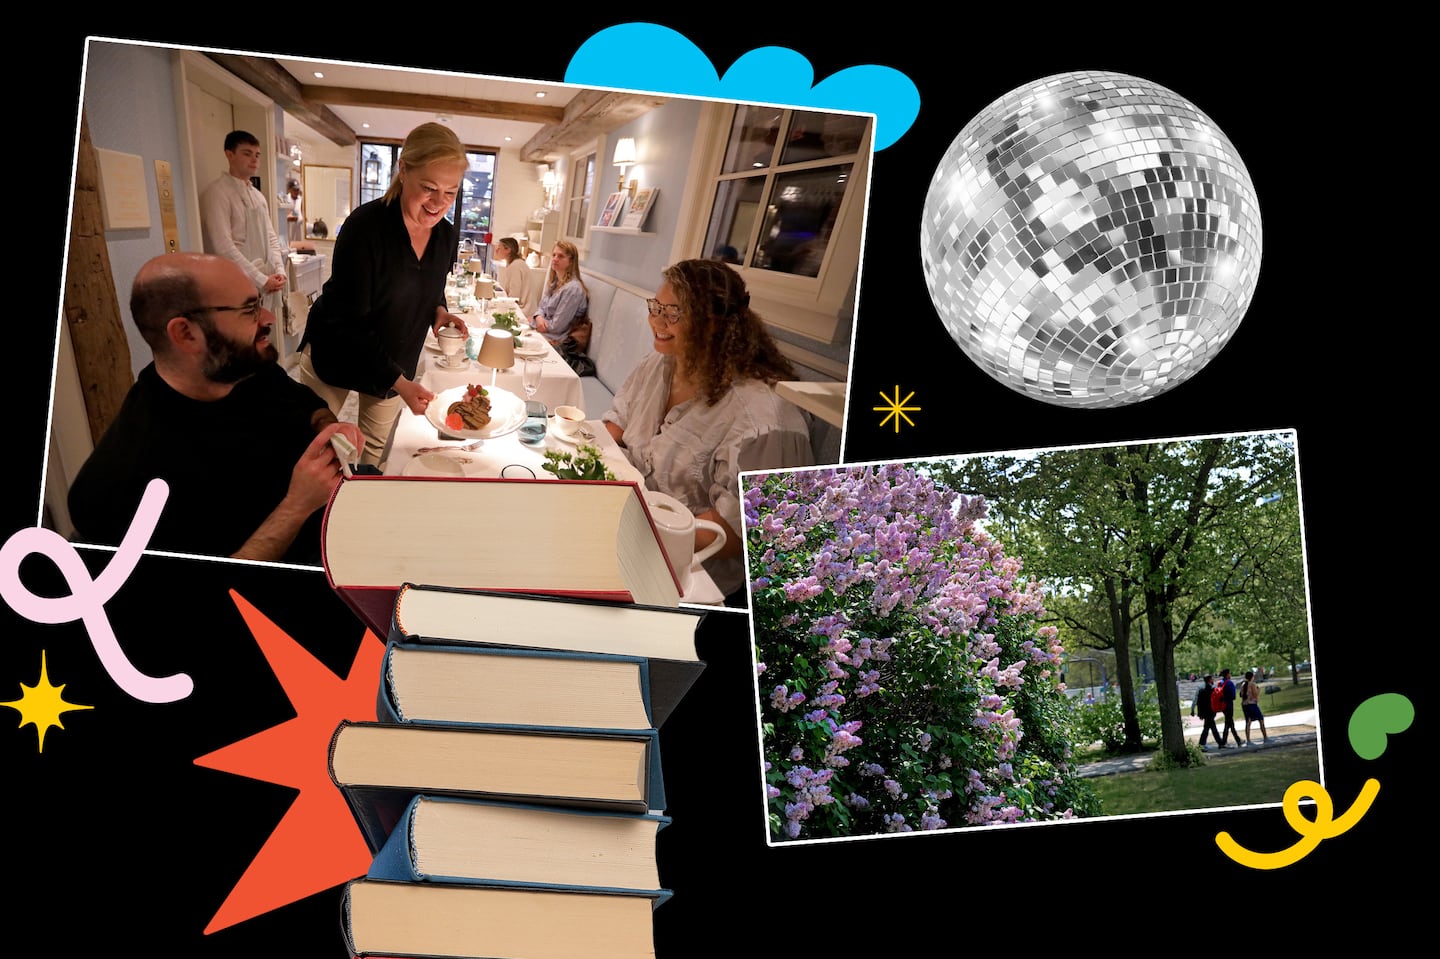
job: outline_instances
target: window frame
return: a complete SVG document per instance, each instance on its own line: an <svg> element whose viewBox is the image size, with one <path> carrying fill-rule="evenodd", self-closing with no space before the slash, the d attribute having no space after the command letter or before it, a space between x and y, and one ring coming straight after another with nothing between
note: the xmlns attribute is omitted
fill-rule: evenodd
<svg viewBox="0 0 1440 959"><path fill-rule="evenodd" d="M604 152L606 139L602 136L578 147L564 156L563 181L558 209L561 219L558 232L559 239L572 243L582 254L588 251L590 239L593 234L591 219L596 218L595 199L602 169L600 159ZM583 188L584 183L574 183L577 164L587 158L592 162L590 193L584 194L575 192L577 187ZM575 222L580 225L582 231L577 234L570 231L572 206L577 200L585 202L585 212L575 217ZM548 261L549 250L545 255Z"/></svg>
<svg viewBox="0 0 1440 959"><path fill-rule="evenodd" d="M757 311L772 325L824 343L831 343L842 324L839 316L858 277L870 183L875 117L867 114L866 130L855 154L767 166L760 206L764 208L779 174L846 163L852 164L835 226L820 269L815 277L804 277L747 266L735 267L744 277ZM699 162L693 182L705 185L690 192L692 209L685 211L682 221L688 223L682 243L686 256L708 256L704 249L720 183L762 174L743 171L723 173L725 154L736 110L745 104L711 102L702 115L696 153ZM782 130L788 130L795 113L817 112L806 108L782 108ZM751 230L758 231L764 216L759 216ZM746 258L754 254L753 238Z"/></svg>

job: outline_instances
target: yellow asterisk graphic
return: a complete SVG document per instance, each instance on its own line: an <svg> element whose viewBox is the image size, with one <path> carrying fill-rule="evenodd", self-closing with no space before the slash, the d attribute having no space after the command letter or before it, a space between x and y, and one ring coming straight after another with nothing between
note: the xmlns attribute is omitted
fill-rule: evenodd
<svg viewBox="0 0 1440 959"><path fill-rule="evenodd" d="M893 399L882 392L879 394L886 405L876 406L872 409L888 414L878 424L883 428L893 417L895 428L895 433L899 433L902 418L908 425L915 426L914 422L906 413L919 411L921 407L907 405L916 394L912 391L900 400L899 386L896 385Z"/></svg>
<svg viewBox="0 0 1440 959"><path fill-rule="evenodd" d="M50 727L64 728L60 718L61 713L72 710L94 708L90 706L69 703L62 699L63 684L55 687L49 680L46 669L45 654L43 650L40 677L35 686L27 686L21 682L22 695L21 699L0 704L18 710L21 715L20 727L32 722L36 727L39 743L39 751L43 753L43 741Z"/></svg>

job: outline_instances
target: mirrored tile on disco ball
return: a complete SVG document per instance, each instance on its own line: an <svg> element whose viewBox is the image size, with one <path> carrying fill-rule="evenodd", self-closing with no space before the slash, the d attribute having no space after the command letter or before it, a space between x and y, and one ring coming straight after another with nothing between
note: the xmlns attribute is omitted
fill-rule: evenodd
<svg viewBox="0 0 1440 959"><path fill-rule="evenodd" d="M966 355L995 379L1026 395L1065 407L1114 407L1153 397L1190 378L1224 346L1245 314L1258 279L1262 245L1261 217L1251 179L1233 146L1216 124L1186 99L1151 81L1115 73L1075 72L1048 77L1015 89L987 106L961 130L932 176L921 228L921 254L929 292L942 321Z"/></svg>

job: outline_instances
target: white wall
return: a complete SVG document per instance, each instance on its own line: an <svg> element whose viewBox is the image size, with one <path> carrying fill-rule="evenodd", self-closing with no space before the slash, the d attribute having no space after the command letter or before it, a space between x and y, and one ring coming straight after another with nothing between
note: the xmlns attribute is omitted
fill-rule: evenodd
<svg viewBox="0 0 1440 959"><path fill-rule="evenodd" d="M673 100L608 133L601 155L597 157L596 184L590 219L593 225L615 185L620 171L611 162L617 138L629 136L637 139L637 163L626 172L626 181L637 180L641 188L658 187L660 192L644 228L655 235L632 235L592 232L582 262L584 267L652 291L659 285L661 273L670 263L695 142L704 103L691 100Z"/></svg>
<svg viewBox="0 0 1440 959"><path fill-rule="evenodd" d="M491 230L495 237L524 233L531 213L545 203L544 190L538 178L538 165L521 160L518 148L504 148L497 155L492 201L493 216Z"/></svg>

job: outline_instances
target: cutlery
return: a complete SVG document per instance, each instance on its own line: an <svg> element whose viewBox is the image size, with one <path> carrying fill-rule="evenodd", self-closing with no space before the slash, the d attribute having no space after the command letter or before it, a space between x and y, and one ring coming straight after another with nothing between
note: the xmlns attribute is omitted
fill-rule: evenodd
<svg viewBox="0 0 1440 959"><path fill-rule="evenodd" d="M483 440L476 440L469 443L457 446L447 446L425 447L418 448L412 455L417 456L424 453L435 452L461 452L472 451L479 448L483 444Z"/></svg>

